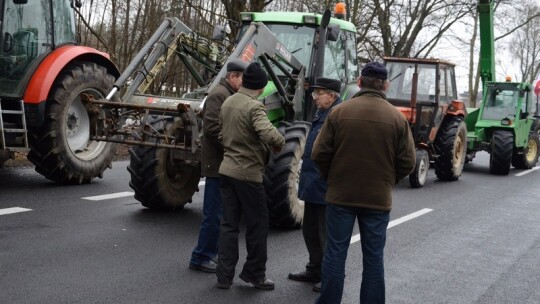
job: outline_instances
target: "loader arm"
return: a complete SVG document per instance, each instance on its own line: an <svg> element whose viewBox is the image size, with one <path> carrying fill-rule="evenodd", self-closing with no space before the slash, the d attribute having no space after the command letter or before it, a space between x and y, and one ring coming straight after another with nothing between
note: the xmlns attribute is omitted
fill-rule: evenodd
<svg viewBox="0 0 540 304"><path fill-rule="evenodd" d="M257 22L252 23L232 53L222 65L217 54L216 47L209 47L210 43L201 43L202 39L176 18L168 18L160 26L118 79L105 99L95 100L90 96L85 96L84 102L91 117L93 127L92 138L96 140L122 143L132 145L151 146L171 149L183 152L177 154L180 159L197 160L200 152L200 119L196 116L203 100L195 99L148 95L144 93L158 72L162 69L169 58L177 54L191 73L202 86L200 90L205 93L215 87L226 74L226 69L221 68L212 81L207 86L194 67L189 65L192 59L210 68L225 66L231 60L240 59L248 62L259 60L265 67L275 89L269 97L267 107L283 107L287 119L293 120L296 105L303 97L305 68L297 58L281 44L275 36L263 23ZM150 115L168 116L180 118L183 130L181 138L167 138L158 133L148 129L146 123ZM124 87L127 89L120 102L115 102L111 99ZM158 145L155 138L162 139ZM130 120L136 122L126 124Z"/></svg>

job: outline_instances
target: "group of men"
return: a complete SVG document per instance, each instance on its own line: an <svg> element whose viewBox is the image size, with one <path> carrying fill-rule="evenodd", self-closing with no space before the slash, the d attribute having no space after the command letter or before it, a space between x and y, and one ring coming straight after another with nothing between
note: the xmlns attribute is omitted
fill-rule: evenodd
<svg viewBox="0 0 540 304"><path fill-rule="evenodd" d="M298 195L305 203L302 231L309 257L305 270L287 275L289 279L314 283L313 290L321 292L316 303L340 303L343 292L346 259L355 221L358 220L363 258L363 266L360 303L385 303L385 290L383 254L392 201L391 188L413 170L415 165L415 147L407 121L386 99L385 93L389 86L387 69L377 61L366 64L357 82L361 90L353 98L343 102L340 96L342 85L339 80L320 77L315 80L312 96L317 108L306 141L299 182ZM245 223L247 257L238 278L263 290L274 290L275 283L266 277L267 243L269 221L262 175L271 153L279 153L286 141L267 118L265 107L257 98L263 91L268 81L267 75L258 62L248 63L238 60L228 62L226 75L208 95L203 110L202 174L206 177L202 221L198 243L193 251L189 269L217 274L216 288L227 289L231 287L239 257L238 238L241 216Z"/></svg>

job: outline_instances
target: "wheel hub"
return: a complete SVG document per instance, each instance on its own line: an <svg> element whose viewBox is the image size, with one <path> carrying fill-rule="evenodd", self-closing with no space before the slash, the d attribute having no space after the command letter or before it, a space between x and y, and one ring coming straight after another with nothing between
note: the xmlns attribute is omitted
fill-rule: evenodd
<svg viewBox="0 0 540 304"><path fill-rule="evenodd" d="M535 140L531 139L529 139L527 149L526 157L527 161L531 162L534 161L535 158L538 152L538 147Z"/></svg>
<svg viewBox="0 0 540 304"><path fill-rule="evenodd" d="M67 131L67 135L70 137L75 135L78 131L79 127L79 122L78 124L79 119L75 113L71 111L68 113L67 122L66 120Z"/></svg>

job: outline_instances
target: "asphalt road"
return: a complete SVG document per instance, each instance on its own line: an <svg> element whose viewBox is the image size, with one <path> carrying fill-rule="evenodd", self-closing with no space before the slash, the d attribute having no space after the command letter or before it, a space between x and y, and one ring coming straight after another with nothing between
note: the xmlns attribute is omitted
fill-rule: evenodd
<svg viewBox="0 0 540 304"><path fill-rule="evenodd" d="M302 270L308 258L300 230L271 231L268 242L269 248L267 276L276 281L276 291L258 291L237 278L230 290L215 289L215 276L188 270L189 256L196 242L202 211L201 194L195 194L193 203L177 213L153 212L142 207L130 193L127 161L114 163L103 179L81 186L59 186L47 181L31 168L0 169L0 303L313 303L317 296L309 284L291 281L286 278L289 272ZM424 189L410 189L407 181L401 182L394 191L394 203L385 254L387 303L540 303L540 171L511 170L510 176L489 176L487 155L480 154L467 168L458 182L439 182L432 169ZM361 278L361 257L360 242L350 244L343 303L357 303ZM242 239L239 269L246 256Z"/></svg>

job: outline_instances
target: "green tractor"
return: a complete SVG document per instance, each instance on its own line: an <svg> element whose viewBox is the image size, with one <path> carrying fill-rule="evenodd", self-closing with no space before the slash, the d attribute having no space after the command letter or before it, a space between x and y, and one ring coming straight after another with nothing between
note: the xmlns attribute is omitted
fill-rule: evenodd
<svg viewBox="0 0 540 304"><path fill-rule="evenodd" d="M297 199L297 183L306 137L314 110L310 87L317 77L327 77L339 79L343 82L342 97L346 99L355 94L359 89L356 84L357 74L355 28L351 23L341 19L332 17L328 9L324 14L289 12L242 13L242 26L233 52L222 61L213 59L216 54L207 51L218 49L212 42L205 42L176 18L167 18L120 76L105 99L89 99L83 101L92 114L91 121L107 121L106 128L94 127L93 139L131 144L129 171L131 175L130 185L135 193L135 197L145 207L158 210L176 210L191 202L193 194L197 191L200 178L200 136L202 128L200 113L206 92L212 89L227 72L222 68L230 60L259 61L269 75L270 81L264 92L259 98L266 108L270 119L284 135L286 144L282 152L272 156L264 175L264 185L267 192L270 222L273 226L285 228L297 227L301 224L303 215L303 203ZM145 95L145 88L163 65L163 61L177 54L201 87L181 98ZM124 92L119 103L111 101L120 92ZM214 32L214 37L223 36L223 31L218 27ZM193 62L204 65L204 71L195 66ZM213 76L207 83L204 79L208 73Z"/></svg>
<svg viewBox="0 0 540 304"><path fill-rule="evenodd" d="M495 66L493 28L493 0L480 0L478 7L480 19L481 47L480 52L481 77L483 82L483 94L481 106L476 109L468 109L468 115L465 120L467 127L468 140L467 149L467 162L472 161L477 151L486 151L490 153L490 162L489 169L491 174L502 175L508 175L511 165L518 169L529 169L535 166L539 157L539 136L535 119L535 112L533 100L533 88L530 83L506 82L495 82Z"/></svg>

